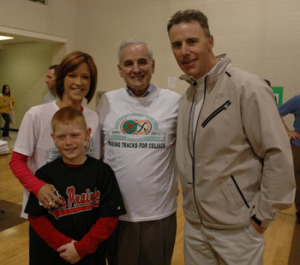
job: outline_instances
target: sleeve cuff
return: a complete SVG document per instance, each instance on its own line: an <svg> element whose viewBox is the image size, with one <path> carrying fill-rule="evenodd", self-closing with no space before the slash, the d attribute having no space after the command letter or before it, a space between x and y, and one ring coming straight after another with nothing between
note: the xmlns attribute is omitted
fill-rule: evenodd
<svg viewBox="0 0 300 265"><path fill-rule="evenodd" d="M85 257L88 253L89 254L87 250L85 248L83 244L80 244L80 242L75 242L74 245L78 254L81 258Z"/></svg>

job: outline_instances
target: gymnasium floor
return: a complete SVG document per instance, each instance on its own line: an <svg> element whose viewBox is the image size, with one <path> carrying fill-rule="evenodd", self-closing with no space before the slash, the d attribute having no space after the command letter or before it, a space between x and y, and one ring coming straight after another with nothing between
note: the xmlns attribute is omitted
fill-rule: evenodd
<svg viewBox="0 0 300 265"><path fill-rule="evenodd" d="M298 240L300 240L300 225L297 225L295 230L295 222L294 207L278 213L276 221L272 223L265 233L265 246L264 265L293 265L300 264L299 259L300 253ZM28 265L28 222L25 221L0 232L0 265ZM0 199L18 205L22 205L22 186L10 171L8 164L11 154L0 155ZM175 250L173 256L172 265L183 265L183 232L184 218L181 206L182 196L180 191L178 198L178 206L177 217L178 223ZM12 139L8 142L11 149L17 134L13 132L11 133ZM3 216L0 215L0 224ZM291 255L290 262L288 260ZM295 236L293 237L295 231Z"/></svg>

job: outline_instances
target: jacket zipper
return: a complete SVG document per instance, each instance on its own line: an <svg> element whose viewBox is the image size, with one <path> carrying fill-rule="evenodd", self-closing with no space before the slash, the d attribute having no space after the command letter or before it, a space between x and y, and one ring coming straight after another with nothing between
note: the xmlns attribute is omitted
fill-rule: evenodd
<svg viewBox="0 0 300 265"><path fill-rule="evenodd" d="M195 181L195 143L196 135L193 135L193 139L192 140L193 144L192 155L192 165L193 183L193 194L195 205L198 215L200 223L203 224L202 218L201 217L200 210L197 204L196 192ZM199 119L201 111L205 102L206 94L206 85L207 77L206 75L204 82L204 89L202 106L198 115L196 127L195 133L196 133ZM188 132L190 129L190 123L189 125ZM189 119L191 119L191 112L190 115Z"/></svg>
<svg viewBox="0 0 300 265"><path fill-rule="evenodd" d="M224 110L225 110L231 105L231 101L229 100L228 100L218 108L205 119L201 126L204 128L211 120L221 112Z"/></svg>

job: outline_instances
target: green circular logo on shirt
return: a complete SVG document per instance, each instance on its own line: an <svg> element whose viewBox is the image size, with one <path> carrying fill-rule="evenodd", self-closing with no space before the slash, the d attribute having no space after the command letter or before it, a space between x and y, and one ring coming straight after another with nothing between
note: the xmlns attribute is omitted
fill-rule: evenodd
<svg viewBox="0 0 300 265"><path fill-rule="evenodd" d="M127 121L123 123L122 130L127 134L132 134L136 132L137 128L137 123L133 120L127 120Z"/></svg>

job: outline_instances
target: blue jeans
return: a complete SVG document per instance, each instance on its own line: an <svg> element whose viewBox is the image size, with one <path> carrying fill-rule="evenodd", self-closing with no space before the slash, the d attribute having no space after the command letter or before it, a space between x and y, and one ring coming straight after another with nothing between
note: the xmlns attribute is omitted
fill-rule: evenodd
<svg viewBox="0 0 300 265"><path fill-rule="evenodd" d="M2 113L2 116L5 121L5 123L3 129L2 137L6 137L9 136L9 127L10 121L9 114L7 113Z"/></svg>

